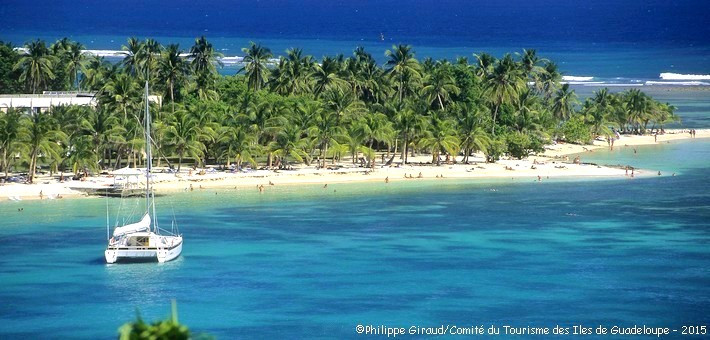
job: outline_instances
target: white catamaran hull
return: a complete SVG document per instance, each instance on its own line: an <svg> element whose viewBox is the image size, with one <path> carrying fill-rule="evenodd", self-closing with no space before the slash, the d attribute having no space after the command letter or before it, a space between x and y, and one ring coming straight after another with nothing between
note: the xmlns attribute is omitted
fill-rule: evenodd
<svg viewBox="0 0 710 340"><path fill-rule="evenodd" d="M105 258L107 263L111 264L122 260L129 261L144 261L157 260L157 262L161 263L170 261L180 256L182 249L182 238L180 237L176 242L177 244L168 248L142 247L132 247L110 246L105 250Z"/></svg>

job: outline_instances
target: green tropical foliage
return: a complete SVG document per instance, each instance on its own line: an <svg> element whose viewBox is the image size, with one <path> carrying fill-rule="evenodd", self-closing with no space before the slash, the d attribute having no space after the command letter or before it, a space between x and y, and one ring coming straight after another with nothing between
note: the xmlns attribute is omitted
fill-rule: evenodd
<svg viewBox="0 0 710 340"><path fill-rule="evenodd" d="M444 162L469 162L471 157L482 153L489 162L505 155L520 158L539 151L554 139L586 144L598 137L613 137L615 131L639 134L659 130L678 119L672 106L657 101L637 89L614 93L604 88L580 103L573 88L561 83L562 77L556 65L530 49L497 58L485 52L454 61L425 59L419 62L411 45L396 45L386 52L382 66L362 47L356 48L351 56L326 56L318 60L295 47L276 59L267 47L253 43L245 48L240 73L229 77L218 74L222 56L205 37L201 37L185 52L177 45L164 46L155 40L130 38L123 48L125 58L115 65L100 57L86 56L80 44L64 38L48 47L42 40L29 41L22 50L0 43L0 89L6 93L83 89L96 92L97 107L58 107L46 112L24 112L9 109L0 113L0 172L28 169L30 181L40 165L52 171L95 172L107 169L145 164L143 121L145 79L149 78L151 95L161 98L150 107L153 114L153 143L158 166L164 161L180 169L183 164L233 166L238 170L247 167L289 167L296 163L325 165L347 156L355 164L370 167L386 158L406 163L416 153L430 154L435 165Z"/></svg>

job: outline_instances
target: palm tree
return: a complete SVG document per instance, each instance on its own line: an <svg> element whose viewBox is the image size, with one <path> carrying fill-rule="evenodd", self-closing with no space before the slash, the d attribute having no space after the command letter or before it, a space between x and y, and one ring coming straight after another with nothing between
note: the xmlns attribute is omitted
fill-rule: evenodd
<svg viewBox="0 0 710 340"><path fill-rule="evenodd" d="M647 95L638 89L630 89L625 96L626 107L628 111L627 123L632 125L636 133L641 133L641 124L648 112L650 111L652 104Z"/></svg>
<svg viewBox="0 0 710 340"><path fill-rule="evenodd" d="M239 115L237 119L240 123L248 127L248 128L256 137L259 144L267 144L278 132L280 127L285 125L289 122L285 118L279 115L274 103L267 101L258 102L251 102L245 113Z"/></svg>
<svg viewBox="0 0 710 340"><path fill-rule="evenodd" d="M470 154L479 151L485 152L491 144L491 139L485 131L483 127L484 117L484 113L479 108L470 103L462 103L458 110L457 119L458 134L464 156L463 162L468 163Z"/></svg>
<svg viewBox="0 0 710 340"><path fill-rule="evenodd" d="M224 56L215 50L212 44L208 42L206 38L203 36L196 39L194 44L190 50L190 56L192 59L191 65L195 73L202 76L215 74L218 66L222 67L223 65L220 59Z"/></svg>
<svg viewBox="0 0 710 340"><path fill-rule="evenodd" d="M325 164L329 146L334 141L334 137L342 131L342 127L338 123L338 117L333 111L329 110L318 109L315 113L312 126L308 129L308 134L314 137L320 150L320 156L322 159L322 167L325 167Z"/></svg>
<svg viewBox="0 0 710 340"><path fill-rule="evenodd" d="M376 112L368 112L363 119L364 132L367 139L369 140L368 147L373 148L374 141L385 143L389 147L392 143L394 141L395 131L392 124L384 113Z"/></svg>
<svg viewBox="0 0 710 340"><path fill-rule="evenodd" d="M324 57L320 65L316 64L313 69L312 76L314 83L313 91L317 98L324 92L328 90L338 89L342 90L347 86L347 82L338 75L341 71L341 66L336 59L329 57Z"/></svg>
<svg viewBox="0 0 710 340"><path fill-rule="evenodd" d="M98 56L94 56L85 61L84 74L81 80L81 86L90 91L99 91L103 86L107 79L107 74L112 66L106 61L104 57Z"/></svg>
<svg viewBox="0 0 710 340"><path fill-rule="evenodd" d="M171 101L172 114L175 114L175 89L176 85L187 77L189 73L189 65L185 59L181 55L182 52L177 44L172 44L167 46L163 52L159 61L158 72L158 77L162 83L166 84L168 88Z"/></svg>
<svg viewBox="0 0 710 340"><path fill-rule="evenodd" d="M138 55L141 66L142 64L143 71L145 75L145 80L151 81L152 72L156 67L161 54L162 47L156 40L148 38L144 42L141 46L140 51Z"/></svg>
<svg viewBox="0 0 710 340"><path fill-rule="evenodd" d="M26 130L24 142L27 146L29 151L29 182L32 183L34 179L37 165L37 161L39 157L48 157L52 159L58 159L61 148L60 143L66 141L67 137L65 133L57 129L56 122L50 113L46 112L38 112L29 116L29 119L23 120Z"/></svg>
<svg viewBox="0 0 710 340"><path fill-rule="evenodd" d="M523 69L524 76L534 79L538 73L544 70L540 65L541 64L548 62L546 59L539 58L537 55L536 50L532 49L524 49L521 58L521 65Z"/></svg>
<svg viewBox="0 0 710 340"><path fill-rule="evenodd" d="M269 148L276 157L282 158L282 166L286 166L288 163L288 157L292 157L299 162L303 162L304 152L303 152L306 142L305 138L302 137L303 132L300 128L294 125L286 125L278 133L274 142L270 143Z"/></svg>
<svg viewBox="0 0 710 340"><path fill-rule="evenodd" d="M460 92L458 87L457 87L449 64L442 64L435 68L425 79L425 85L422 89L422 94L430 98L430 101L437 101L440 109L444 110L444 102L451 100L451 94L457 94Z"/></svg>
<svg viewBox="0 0 710 340"><path fill-rule="evenodd" d="M183 110L177 110L166 132L166 138L169 142L169 145L174 149L178 156L178 167L177 171L179 172L182 164L183 156L187 155L197 160L199 160L204 153L204 145L200 142L203 138L198 123L190 114Z"/></svg>
<svg viewBox="0 0 710 340"><path fill-rule="evenodd" d="M77 90L80 90L79 71L83 70L85 66L86 62L86 56L83 51L84 46L77 42L69 45L69 46L65 53L66 59L66 70L69 75L70 82L72 86L75 86Z"/></svg>
<svg viewBox="0 0 710 340"><path fill-rule="evenodd" d="M71 166L74 174L77 175L82 169L97 170L99 167L99 153L94 143L93 145L93 138L89 135L75 135L69 142L71 146L67 155L67 160Z"/></svg>
<svg viewBox="0 0 710 340"><path fill-rule="evenodd" d="M80 122L79 127L84 135L90 136L92 145L96 148L96 152L100 157L100 161L111 159L110 150L112 146L125 142L126 129L120 123L119 119L108 110L101 108L87 110L89 111ZM110 167L110 163L105 165L102 162L102 167L106 168Z"/></svg>
<svg viewBox="0 0 710 340"><path fill-rule="evenodd" d="M50 81L55 78L53 69L55 65L56 58L50 54L50 50L46 47L45 42L38 39L25 44L26 51L14 66L13 70L21 70L19 81L26 83L27 88L31 90L33 94L38 90L45 89Z"/></svg>
<svg viewBox="0 0 710 340"><path fill-rule="evenodd" d="M411 46L407 45L392 46L392 50L388 50L384 53L388 58L386 65L386 74L398 81L398 85L399 103L401 104L404 98L405 86L407 82L421 77L419 62L415 58Z"/></svg>
<svg viewBox="0 0 710 340"><path fill-rule="evenodd" d="M0 157L0 171L4 172L7 179L9 171L11 165L14 161L16 155L20 153L25 145L23 145L22 141L27 139L24 121L28 117L20 111L14 109L10 109L5 113L0 112Z"/></svg>
<svg viewBox="0 0 710 340"><path fill-rule="evenodd" d="M482 53L480 54L473 54L477 61L476 66L476 73L479 77L484 78L488 78L491 73L493 72L494 66L496 62L496 58L491 55L487 53Z"/></svg>
<svg viewBox="0 0 710 340"><path fill-rule="evenodd" d="M248 81L248 86L255 91L259 91L268 77L269 71L267 67L268 60L273 56L269 48L251 42L250 47L241 49L245 55L243 61L245 66L240 69L238 73L245 71Z"/></svg>
<svg viewBox="0 0 710 340"><path fill-rule="evenodd" d="M492 121L491 135L495 136L495 130L497 115L502 105L513 102L518 96L520 92L526 85L523 76L512 57L507 53L496 65L492 73L489 74L487 78L485 93L494 106Z"/></svg>
<svg viewBox="0 0 710 340"><path fill-rule="evenodd" d="M338 125L343 121L351 120L359 118L365 112L365 108L362 102L361 102L349 91L345 91L341 89L330 89L324 93L322 98L326 110L329 110L335 114Z"/></svg>
<svg viewBox="0 0 710 340"><path fill-rule="evenodd" d="M587 99L584 106L583 111L588 117L587 121L591 124L592 135L595 137L603 134L608 136L612 134L608 126L613 126L617 125L612 118L613 111L615 103L617 100L615 95L609 93L608 88L603 89L595 92L593 99Z"/></svg>
<svg viewBox="0 0 710 340"><path fill-rule="evenodd" d="M352 163L356 165L357 157L358 153L360 152L367 137L366 132L367 128L362 121L358 121L350 124L347 127L342 133L337 136L337 139L340 144L347 146L352 158Z"/></svg>
<svg viewBox="0 0 710 340"><path fill-rule="evenodd" d="M140 56L142 49L143 49L142 44L136 37L131 37L127 39L127 44L122 46L124 57L121 63L131 75L136 75L141 73Z"/></svg>
<svg viewBox="0 0 710 340"><path fill-rule="evenodd" d="M276 92L282 95L301 94L309 92L311 88L312 79L311 74L315 64L311 56L303 56L303 51L298 48L294 48L286 50L286 57L281 57L277 66L271 73L271 77L269 81L272 91Z"/></svg>
<svg viewBox="0 0 710 340"><path fill-rule="evenodd" d="M569 91L569 84L564 84L561 89L557 92L552 105L551 109L555 117L560 120L565 120L569 118L574 111L574 107L578 102L577 97L574 90Z"/></svg>
<svg viewBox="0 0 710 340"><path fill-rule="evenodd" d="M236 169L241 170L242 161L247 161L256 167L256 161L254 160L254 156L258 149L256 142L256 138L245 129L238 126L223 126L217 140L219 144L220 153L220 157L226 159L226 164L228 168L230 164L230 159L235 159L236 163Z"/></svg>
<svg viewBox="0 0 710 340"><path fill-rule="evenodd" d="M458 153L460 142L456 135L456 131L454 127L453 121L444 117L443 111L434 111L429 118L424 137L420 141L422 147L430 149L432 153L433 160L438 166L442 163L439 156L442 151L454 156Z"/></svg>
<svg viewBox="0 0 710 340"><path fill-rule="evenodd" d="M133 110L138 108L141 98L139 86L129 74L121 73L109 81L105 86L105 93L108 103L116 109L122 112L124 121L128 119L128 111Z"/></svg>
<svg viewBox="0 0 710 340"><path fill-rule="evenodd" d="M562 80L562 76L558 70L557 65L552 62L546 62L544 69L535 75L535 87L538 93L543 95L546 100L550 98L555 91L559 85L560 81Z"/></svg>
<svg viewBox="0 0 710 340"><path fill-rule="evenodd" d="M401 158L406 165L408 158L408 147L411 141L416 134L423 122L423 117L415 112L411 105L408 105L396 112L394 118L396 127L402 139L403 143Z"/></svg>

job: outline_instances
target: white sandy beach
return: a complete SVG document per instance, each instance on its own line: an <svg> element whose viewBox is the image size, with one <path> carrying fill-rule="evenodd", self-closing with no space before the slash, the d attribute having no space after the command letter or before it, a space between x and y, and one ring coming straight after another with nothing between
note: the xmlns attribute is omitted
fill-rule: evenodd
<svg viewBox="0 0 710 340"><path fill-rule="evenodd" d="M258 170L237 173L210 171L203 175L196 173L189 174L186 166L181 174L154 173L155 191L161 193L214 188L250 187L257 191L257 186L263 185L266 192L272 185L321 185L336 183L374 181L378 182L459 179L512 178L534 181L565 177L624 177L628 175L624 169L586 164L582 153L598 151L609 147L605 141L595 141L593 145L582 145L561 143L547 146L545 152L522 160L512 159L502 159L495 163L485 163L481 154L470 158L470 164L444 164L436 167L426 163L431 161L431 155L419 155L409 158L409 165L398 165L396 157L394 166L383 166L379 164L373 169L356 167L347 159L338 164L343 167L337 170L317 169L313 166L299 166L289 171ZM34 184L7 183L0 185L0 201L72 198L87 197L86 193L74 189L81 188L98 189L110 186L114 181L113 176L94 176L85 181L67 181L60 183L56 177L45 176L38 176ZM638 136L632 135L624 135L614 143L616 148L665 143L676 140L689 139L691 135L685 130L669 130L666 134L658 136L656 142L653 135ZM657 175L652 169L636 169L634 175L639 176ZM710 129L697 130L696 138L710 138ZM576 164L568 155L581 154L580 164Z"/></svg>

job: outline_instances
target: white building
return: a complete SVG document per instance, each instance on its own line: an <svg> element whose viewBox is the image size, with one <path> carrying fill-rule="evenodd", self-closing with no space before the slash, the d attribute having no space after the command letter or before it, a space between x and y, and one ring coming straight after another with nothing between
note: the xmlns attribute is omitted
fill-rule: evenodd
<svg viewBox="0 0 710 340"><path fill-rule="evenodd" d="M30 109L34 112L45 111L55 106L71 105L88 106L96 107L97 103L95 93L85 92L67 92L45 91L41 94L4 94L0 95L0 111L6 112L10 108L19 108ZM153 95L149 97L149 101L158 103L161 106L161 97Z"/></svg>

